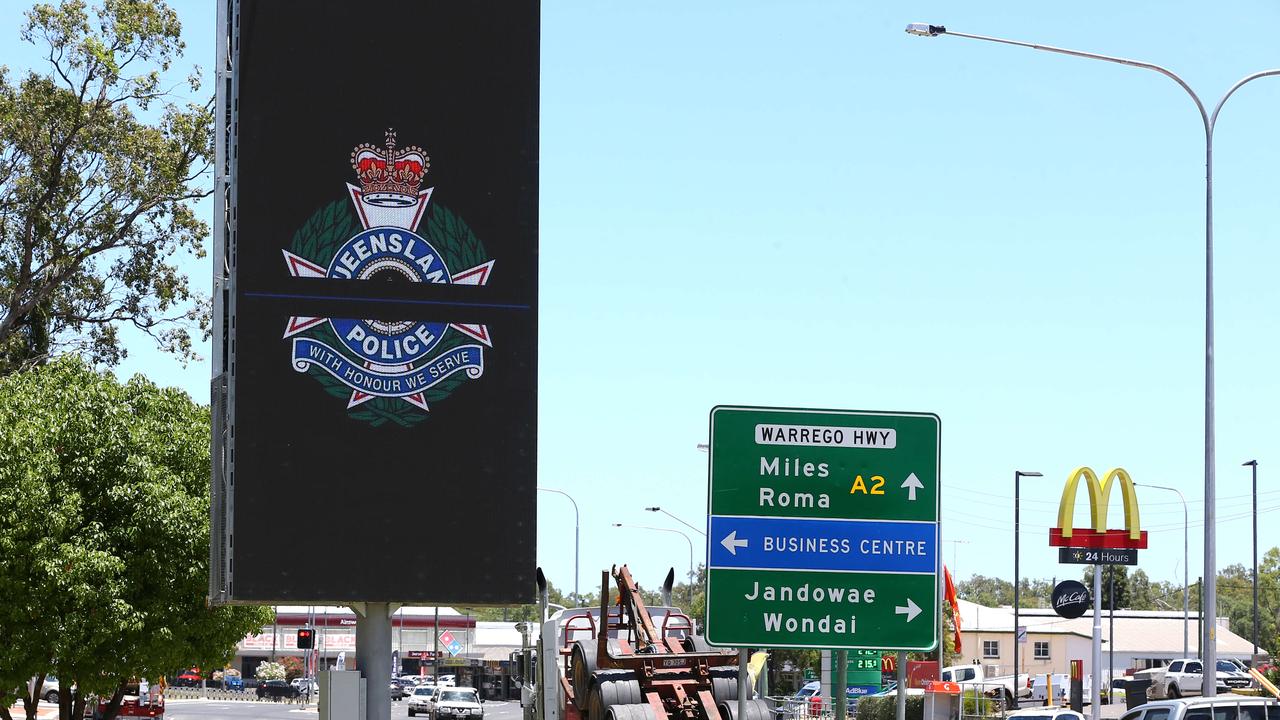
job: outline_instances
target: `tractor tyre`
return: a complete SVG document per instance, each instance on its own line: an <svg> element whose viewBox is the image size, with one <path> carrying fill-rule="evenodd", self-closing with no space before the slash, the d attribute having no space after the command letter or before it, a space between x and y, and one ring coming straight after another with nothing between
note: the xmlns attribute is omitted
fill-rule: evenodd
<svg viewBox="0 0 1280 720"><path fill-rule="evenodd" d="M736 677L711 676L711 693L717 705L737 700L738 696L738 683Z"/></svg>
<svg viewBox="0 0 1280 720"><path fill-rule="evenodd" d="M691 652L702 653L712 652L713 650L708 644L703 636L699 635L690 635L686 640L687 650Z"/></svg>
<svg viewBox="0 0 1280 720"><path fill-rule="evenodd" d="M626 670L604 670L596 672L592 679L592 686L588 700L588 710L589 720L605 720L608 708L615 706L638 704L643 702L640 686L633 671Z"/></svg>
<svg viewBox="0 0 1280 720"><path fill-rule="evenodd" d="M592 677L596 672L596 645L593 641L579 640L574 643L571 655L571 685L574 692L574 703L577 708L584 711L588 708L589 692L592 685ZM590 720L598 720L597 717Z"/></svg>
<svg viewBox="0 0 1280 720"><path fill-rule="evenodd" d="M728 720L773 720L767 701L756 699L746 701L746 718L741 718L738 713L738 701L720 703L718 707L722 716Z"/></svg>
<svg viewBox="0 0 1280 720"><path fill-rule="evenodd" d="M657 716L652 707L646 703L631 704L615 705L608 708L606 716L603 720L658 720Z"/></svg>

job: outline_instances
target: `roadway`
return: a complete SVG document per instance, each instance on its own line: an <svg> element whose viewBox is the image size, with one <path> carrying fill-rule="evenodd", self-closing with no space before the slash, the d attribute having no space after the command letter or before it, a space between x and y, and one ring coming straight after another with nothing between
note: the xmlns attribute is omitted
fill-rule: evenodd
<svg viewBox="0 0 1280 720"><path fill-rule="evenodd" d="M318 712L314 705L309 708L294 703L274 702L230 702L214 700L195 699L191 700L171 700L166 703L166 720L203 720L229 718L240 720L307 720L318 718ZM484 720L521 720L522 711L518 702L490 700L485 703ZM391 719L407 718L407 702L395 701L392 708Z"/></svg>

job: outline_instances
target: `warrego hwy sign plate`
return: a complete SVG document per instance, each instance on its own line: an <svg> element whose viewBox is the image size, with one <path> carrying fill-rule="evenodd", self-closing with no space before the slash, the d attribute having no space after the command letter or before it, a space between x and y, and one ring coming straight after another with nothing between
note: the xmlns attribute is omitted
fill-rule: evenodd
<svg viewBox="0 0 1280 720"><path fill-rule="evenodd" d="M938 634L938 541L940 453L940 420L931 414L736 407L714 407L710 420L707 619L706 637L711 644L729 646L798 647L928 651L936 646Z"/></svg>

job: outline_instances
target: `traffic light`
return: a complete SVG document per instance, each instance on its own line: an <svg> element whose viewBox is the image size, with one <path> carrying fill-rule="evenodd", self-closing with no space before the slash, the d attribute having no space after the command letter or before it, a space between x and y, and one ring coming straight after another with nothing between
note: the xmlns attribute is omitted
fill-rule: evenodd
<svg viewBox="0 0 1280 720"><path fill-rule="evenodd" d="M310 628L302 628L297 631L297 647L300 649L310 649L314 647L314 630Z"/></svg>

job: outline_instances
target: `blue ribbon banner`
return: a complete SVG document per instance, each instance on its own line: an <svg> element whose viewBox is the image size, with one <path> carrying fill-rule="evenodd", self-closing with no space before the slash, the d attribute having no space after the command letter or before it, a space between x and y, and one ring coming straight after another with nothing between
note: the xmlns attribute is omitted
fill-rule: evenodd
<svg viewBox="0 0 1280 720"><path fill-rule="evenodd" d="M405 397L425 391L457 372L465 371L469 379L478 379L483 373L483 348L479 345L471 344L455 347L409 371L394 373L383 373L355 364L327 344L310 338L294 338L291 363L296 371L305 372L312 366L319 367L346 385L362 393L383 397Z"/></svg>

